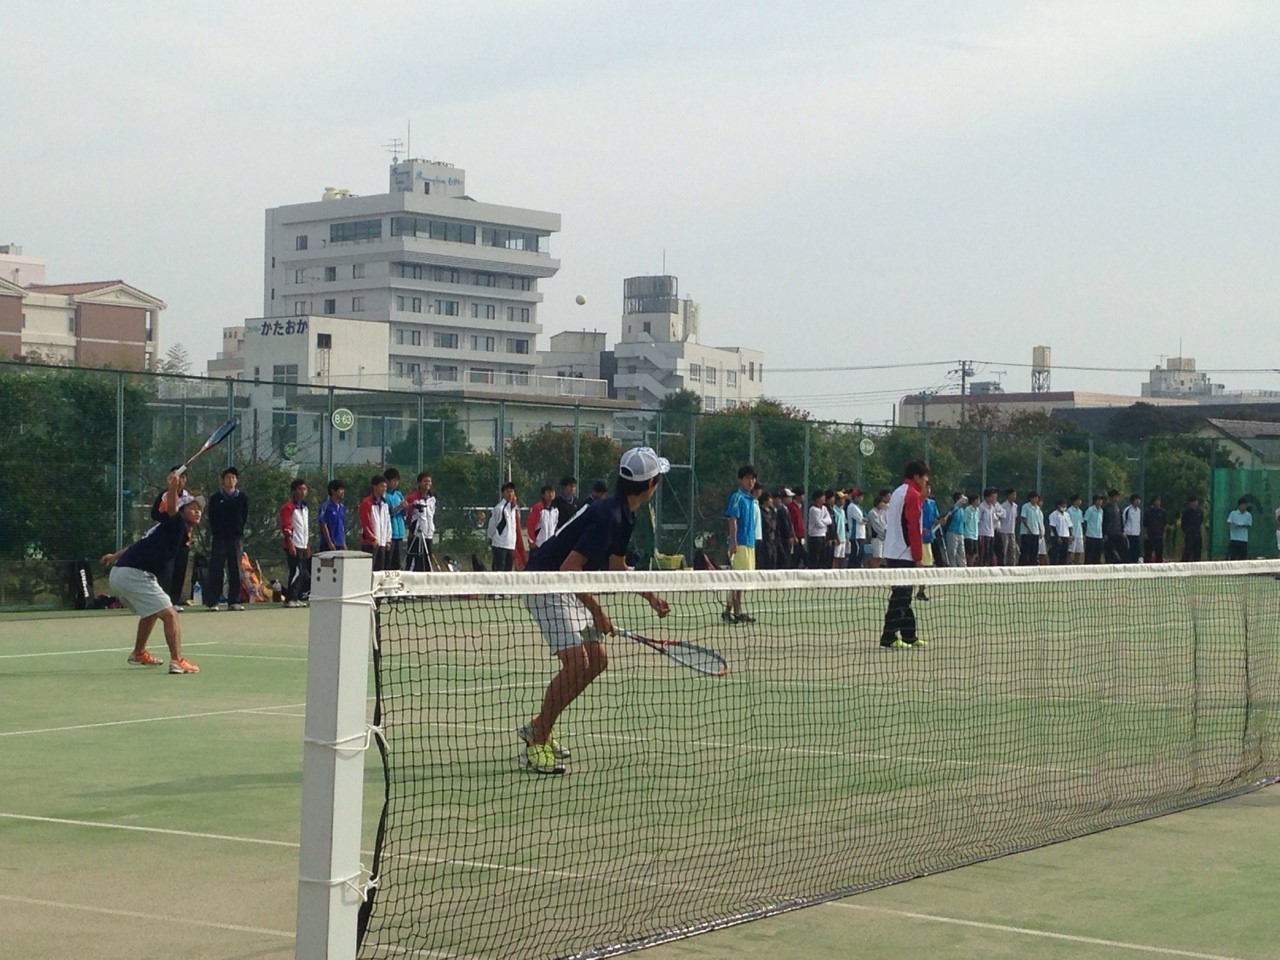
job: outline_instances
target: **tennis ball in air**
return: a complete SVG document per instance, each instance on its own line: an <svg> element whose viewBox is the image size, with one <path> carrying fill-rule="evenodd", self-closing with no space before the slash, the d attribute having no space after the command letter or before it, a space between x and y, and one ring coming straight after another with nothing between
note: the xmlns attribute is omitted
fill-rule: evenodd
<svg viewBox="0 0 1280 960"><path fill-rule="evenodd" d="M576 296L575 301L578 305L585 305L586 299L584 295L580 294Z"/></svg>

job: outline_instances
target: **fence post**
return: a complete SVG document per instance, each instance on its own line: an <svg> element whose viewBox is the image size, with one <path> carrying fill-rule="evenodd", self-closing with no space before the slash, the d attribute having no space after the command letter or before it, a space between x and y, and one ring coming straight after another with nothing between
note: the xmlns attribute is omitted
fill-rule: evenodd
<svg viewBox="0 0 1280 960"><path fill-rule="evenodd" d="M124 377L123 371L117 371L116 376L117 383L116 418L116 513L115 550L123 548L124 526Z"/></svg>
<svg viewBox="0 0 1280 960"><path fill-rule="evenodd" d="M756 419L752 416L749 420L749 443L747 463L755 465L756 424Z"/></svg>
<svg viewBox="0 0 1280 960"><path fill-rule="evenodd" d="M686 530L683 546L683 552L688 563L692 566L695 538L693 529L697 489L696 480L696 436L697 414L690 412L689 440L689 487Z"/></svg>
<svg viewBox="0 0 1280 960"><path fill-rule="evenodd" d="M226 381L227 391L227 420L233 419L235 415L234 406L234 380L229 379ZM233 436L226 445L226 467L230 467L234 466L235 460L235 450L237 439Z"/></svg>
<svg viewBox="0 0 1280 960"><path fill-rule="evenodd" d="M417 473L423 472L425 468L424 463L424 440L425 424L424 419L425 415L424 400L422 393L420 391L417 399L418 403L417 428L416 432L417 438Z"/></svg>
<svg viewBox="0 0 1280 960"><path fill-rule="evenodd" d="M387 418L384 413L380 419L381 428L380 433L380 453L379 460L384 471L386 467L387 451Z"/></svg>
<svg viewBox="0 0 1280 960"><path fill-rule="evenodd" d="M989 430L983 429L981 436L981 489L984 494L988 487L988 452Z"/></svg>
<svg viewBox="0 0 1280 960"><path fill-rule="evenodd" d="M1094 489L1094 441L1092 435L1088 439L1087 483L1085 494L1087 502L1092 504L1092 497Z"/></svg>
<svg viewBox="0 0 1280 960"><path fill-rule="evenodd" d="M327 389L327 421L322 432L322 437L327 437L323 459L325 478L332 479L336 458L334 452L335 437L334 432L333 418L335 399L333 386L329 385Z"/></svg>
<svg viewBox="0 0 1280 960"><path fill-rule="evenodd" d="M1043 494L1042 485L1043 447L1043 435L1037 435L1036 454L1036 472L1035 489Z"/></svg>
<svg viewBox="0 0 1280 960"><path fill-rule="evenodd" d="M923 457L926 462L930 459L931 449L931 441L929 425L926 422L923 428L924 436L924 444Z"/></svg>
<svg viewBox="0 0 1280 960"><path fill-rule="evenodd" d="M809 421L805 421L805 426L803 456L803 488L802 495L808 504L810 482L811 438L812 423Z"/></svg>
<svg viewBox="0 0 1280 960"><path fill-rule="evenodd" d="M574 432L573 451L573 463L572 476L579 479L580 471L580 403L575 400L574 409L574 417L573 428Z"/></svg>
<svg viewBox="0 0 1280 960"><path fill-rule="evenodd" d="M855 484L861 490L863 481L863 455L861 449L862 442L864 438L864 429L863 422L857 420L858 438L857 451L855 461Z"/></svg>
<svg viewBox="0 0 1280 960"><path fill-rule="evenodd" d="M1145 485L1145 470L1147 454L1147 440L1143 438L1140 450L1140 459L1139 494L1145 506L1147 500Z"/></svg>
<svg viewBox="0 0 1280 960"><path fill-rule="evenodd" d="M498 478L497 485L500 489L505 480L506 469L505 446L505 400L499 400L497 415L495 422L495 450L497 454Z"/></svg>

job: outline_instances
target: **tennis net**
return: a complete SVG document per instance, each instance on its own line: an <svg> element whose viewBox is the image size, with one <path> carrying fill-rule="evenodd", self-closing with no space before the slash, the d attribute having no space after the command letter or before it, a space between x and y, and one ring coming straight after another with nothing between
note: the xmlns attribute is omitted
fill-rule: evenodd
<svg viewBox="0 0 1280 960"><path fill-rule="evenodd" d="M1280 767L1280 561L1242 564L956 570L719 573L374 575L373 657L381 762L371 761L368 798L378 821L371 886L361 912L359 956L600 957L1223 799L1276 780ZM578 591L596 594L616 625L658 641L681 641L724 656L727 674L699 673L637 639L609 637L607 667L563 713L553 734L568 754L563 775L540 775L517 761L527 750L516 730L538 712L544 689L558 666L533 615L551 595ZM882 648L883 623L892 585L910 582L919 644ZM321 598L313 615L313 650L334 614ZM670 601L671 615L659 620L640 592L657 591ZM740 590L745 623L725 618L727 590Z"/></svg>

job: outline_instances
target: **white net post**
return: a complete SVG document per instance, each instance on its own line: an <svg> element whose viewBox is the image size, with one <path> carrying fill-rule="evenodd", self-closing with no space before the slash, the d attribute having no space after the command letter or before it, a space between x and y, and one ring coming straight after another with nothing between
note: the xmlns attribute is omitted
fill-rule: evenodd
<svg viewBox="0 0 1280 960"><path fill-rule="evenodd" d="M296 960L353 960L356 954L357 917L364 896L361 857L362 804L367 736L367 698L371 619L372 557L362 553L341 551L318 555L313 561L310 627L309 632L296 946Z"/></svg>

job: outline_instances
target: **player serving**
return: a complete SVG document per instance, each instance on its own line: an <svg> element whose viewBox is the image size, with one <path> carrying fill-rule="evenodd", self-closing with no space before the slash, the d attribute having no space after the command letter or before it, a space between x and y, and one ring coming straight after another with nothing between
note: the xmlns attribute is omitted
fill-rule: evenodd
<svg viewBox="0 0 1280 960"><path fill-rule="evenodd" d="M546 688L539 714L516 731L526 746L519 760L532 771L543 774L563 774L569 753L553 736L553 726L562 712L608 666L603 638L616 632L612 621L593 594L528 594L525 604L544 635L551 655L558 657L562 667ZM628 569L625 556L635 523L635 510L652 498L662 475L668 472L670 463L647 447L632 448L621 455L615 493L581 509L549 538L532 551L525 566L527 571L622 571ZM640 594L661 618L671 611L667 602L654 593Z"/></svg>
<svg viewBox="0 0 1280 960"><path fill-rule="evenodd" d="M126 549L102 557L101 562L106 566L114 565L109 578L111 589L140 616L133 650L128 659L129 664L145 666L159 665L164 662L146 650L148 640L157 620L162 622L170 656L168 672L172 674L195 674L200 669L182 656L180 627L176 610L159 581L187 539L189 530L200 525L204 500L183 494L183 469L168 473L166 493L162 499L160 520L139 540Z"/></svg>

